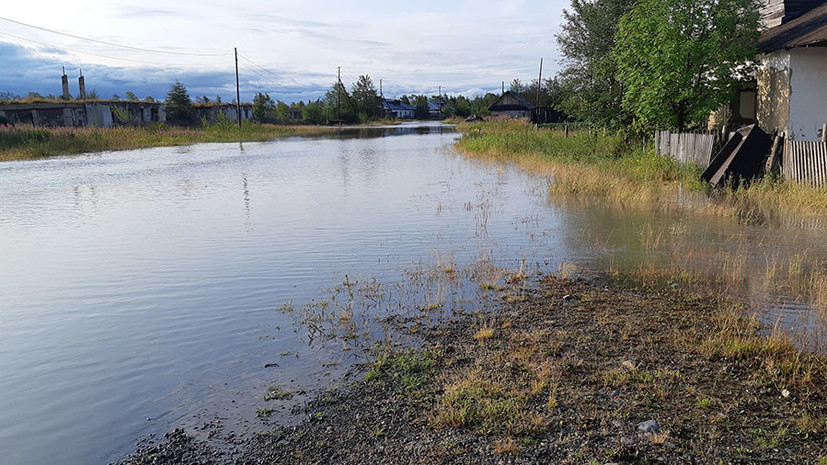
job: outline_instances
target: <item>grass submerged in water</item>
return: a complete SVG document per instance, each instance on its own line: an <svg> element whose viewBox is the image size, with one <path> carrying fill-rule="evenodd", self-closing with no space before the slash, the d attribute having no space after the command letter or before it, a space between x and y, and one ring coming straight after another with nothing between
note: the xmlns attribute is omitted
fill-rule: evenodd
<svg viewBox="0 0 827 465"><path fill-rule="evenodd" d="M526 170L549 175L554 179L550 189L555 193L596 197L627 207L668 210L676 207L691 208L703 213L737 218L752 223L806 218L811 219L827 215L827 187L818 188L780 180L771 176L742 185L735 189L720 189L712 192L699 179L703 169L694 164L682 165L634 142L627 142L621 135L602 133L598 131L577 131L566 137L562 131L539 130L525 120L498 120L487 122L463 123L457 127L464 135L458 143L459 150L470 156L495 161L514 161ZM681 201L688 193L702 199L709 193L709 200L694 203Z"/></svg>

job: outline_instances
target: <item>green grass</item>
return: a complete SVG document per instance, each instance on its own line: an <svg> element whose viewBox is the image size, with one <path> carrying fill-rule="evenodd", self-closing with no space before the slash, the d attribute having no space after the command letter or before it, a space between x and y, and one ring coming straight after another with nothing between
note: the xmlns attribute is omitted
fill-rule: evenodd
<svg viewBox="0 0 827 465"><path fill-rule="evenodd" d="M457 146L465 153L486 158L515 161L528 170L548 174L554 179L552 189L557 192L581 196L585 195L602 197L631 205L656 202L660 199L671 199L678 186L701 192L705 187L698 181L701 170L696 165L682 165L660 156L633 143L627 143L621 135L582 131L573 133L568 138L558 131L538 130L524 121L499 120L485 123L466 123L458 126L463 135Z"/></svg>
<svg viewBox="0 0 827 465"><path fill-rule="evenodd" d="M267 392L264 396L264 401L279 400L286 400L292 398L294 393L283 389L283 388L277 385L267 385Z"/></svg>
<svg viewBox="0 0 827 465"><path fill-rule="evenodd" d="M438 366L442 357L442 352L427 350L420 353L411 351L386 354L380 355L370 368L365 379L370 382L390 382L395 383L409 390L415 390L421 387Z"/></svg>

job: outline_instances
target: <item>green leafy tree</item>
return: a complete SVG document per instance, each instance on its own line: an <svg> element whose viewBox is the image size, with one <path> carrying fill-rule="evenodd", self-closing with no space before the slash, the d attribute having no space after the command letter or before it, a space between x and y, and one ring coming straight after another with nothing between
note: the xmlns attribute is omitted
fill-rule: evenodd
<svg viewBox="0 0 827 465"><path fill-rule="evenodd" d="M263 122L271 122L275 117L275 112L276 108L275 103L268 93L256 93L253 100L253 105L252 109L254 118L258 121Z"/></svg>
<svg viewBox="0 0 827 465"><path fill-rule="evenodd" d="M560 109L580 120L593 122L604 126L617 127L630 123L631 118L622 108L623 87L617 76L617 65L613 51L615 47L617 26L620 20L635 5L635 0L572 0L571 9L564 10L561 31L556 37L565 65L560 74L562 86L568 89L566 97L559 105Z"/></svg>
<svg viewBox="0 0 827 465"><path fill-rule="evenodd" d="M618 30L618 42L614 55L617 60L620 78L626 87L622 105L634 115L636 122L642 127L673 128L682 130L694 124L705 122L710 112L731 100L737 92L740 80L750 71L748 64L755 58L759 20L759 5L757 0L641 0L629 14L621 20Z"/></svg>
<svg viewBox="0 0 827 465"><path fill-rule="evenodd" d="M472 112L471 102L467 98L463 96L458 96L453 103L455 110L455 115L459 117L467 117L471 116Z"/></svg>
<svg viewBox="0 0 827 465"><path fill-rule="evenodd" d="M132 101L139 101L139 99L137 96L137 95L130 91L127 91L125 94L127 100Z"/></svg>
<svg viewBox="0 0 827 465"><path fill-rule="evenodd" d="M286 122L289 118L289 111L290 107L285 103L279 100L276 105L276 118L281 122Z"/></svg>
<svg viewBox="0 0 827 465"><path fill-rule="evenodd" d="M172 86L166 98L165 102L167 110L167 118L173 122L181 124L192 124L195 119L195 112L189 95L183 83L177 81Z"/></svg>
<svg viewBox="0 0 827 465"><path fill-rule="evenodd" d="M500 96L492 93L488 93L483 96L479 96L471 101L472 114L478 116L485 116L490 114L489 108Z"/></svg>
<svg viewBox="0 0 827 465"><path fill-rule="evenodd" d="M302 116L305 121L312 124L323 124L327 123L327 119L325 115L325 107L323 102L319 100L315 102L309 102L303 107Z"/></svg>
<svg viewBox="0 0 827 465"><path fill-rule="evenodd" d="M351 91L351 96L353 100L353 105L358 114L363 114L369 119L375 118L380 116L382 111L382 101L372 80L368 75L360 75L356 83L353 84Z"/></svg>
<svg viewBox="0 0 827 465"><path fill-rule="evenodd" d="M414 114L416 119L428 119L429 115L429 111L428 100L425 95L415 95L413 99L415 110Z"/></svg>
<svg viewBox="0 0 827 465"><path fill-rule="evenodd" d="M519 94L521 95L527 90L527 86L519 79L515 79L511 82L509 90L513 93Z"/></svg>
<svg viewBox="0 0 827 465"><path fill-rule="evenodd" d="M325 95L325 103L329 120L337 120L352 123L358 122L358 118L346 88L340 82L336 82L332 87Z"/></svg>

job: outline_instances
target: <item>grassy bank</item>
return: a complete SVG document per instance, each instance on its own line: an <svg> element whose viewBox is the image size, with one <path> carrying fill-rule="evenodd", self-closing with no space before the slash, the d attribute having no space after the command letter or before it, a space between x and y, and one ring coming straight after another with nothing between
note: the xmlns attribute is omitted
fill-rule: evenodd
<svg viewBox="0 0 827 465"><path fill-rule="evenodd" d="M85 128L22 128L0 127L0 161L19 160L91 152L134 149L163 146L171 146L213 142L264 141L282 137L322 134L332 129L327 127L307 126L288 126L259 124L244 122L240 128L234 123L215 124L200 128L182 128L159 125L141 127Z"/></svg>
<svg viewBox="0 0 827 465"><path fill-rule="evenodd" d="M674 208L677 198L688 193L704 194L708 189L699 180L702 169L693 165L685 166L659 156L652 150L645 149L642 144L626 142L621 136L587 131L574 132L567 138L562 131L538 130L525 121L498 120L498 121L460 124L458 128L464 134L457 146L466 154L487 159L514 161L529 170L551 175L555 179L551 187L554 192L582 196L595 196L631 207L645 207ZM710 193L711 203L705 202L695 205L684 203L680 207L694 206L716 215L734 216L759 221L792 215L805 216L819 216L827 214L827 188L814 188L767 178L736 189L724 189Z"/></svg>

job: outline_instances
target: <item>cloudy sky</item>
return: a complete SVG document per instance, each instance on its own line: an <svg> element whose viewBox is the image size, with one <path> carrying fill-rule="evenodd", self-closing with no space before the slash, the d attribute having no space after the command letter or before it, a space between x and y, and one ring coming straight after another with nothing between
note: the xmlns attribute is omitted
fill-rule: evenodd
<svg viewBox="0 0 827 465"><path fill-rule="evenodd" d="M562 9L569 7L569 0L418 0L409 1L247 0L233 2L152 0L101 2L97 0L6 1L0 15L0 90L24 96L31 91L59 96L61 67L70 77L70 91L76 95L79 70L83 70L88 90L95 89L102 98L133 92L140 97L164 98L174 80L181 80L193 97L203 95L233 100L235 92L233 47L238 47L242 101L250 101L255 92L267 92L273 97L287 102L320 98L336 79L337 67L341 67L342 79L348 87L362 74L370 75L378 87L381 78L387 98L410 93L435 94L440 85L446 93L472 95L487 91L499 91L502 81L536 79L540 57L544 58L544 77L559 70L559 55L554 36L558 32Z"/></svg>

